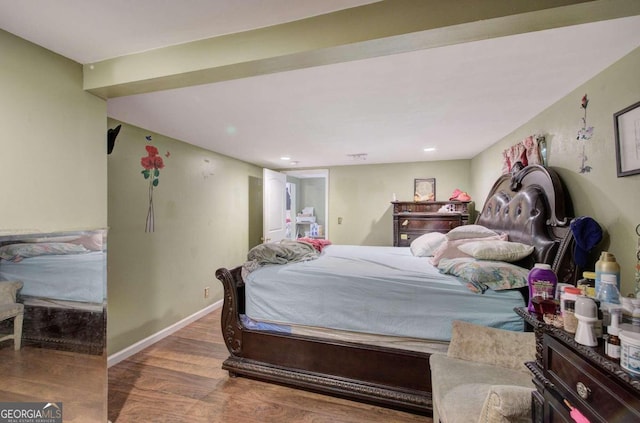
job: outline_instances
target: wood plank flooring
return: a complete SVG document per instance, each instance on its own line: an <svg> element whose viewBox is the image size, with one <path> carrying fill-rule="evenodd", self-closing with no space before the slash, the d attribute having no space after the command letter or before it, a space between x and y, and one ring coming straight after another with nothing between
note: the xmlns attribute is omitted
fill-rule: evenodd
<svg viewBox="0 0 640 423"><path fill-rule="evenodd" d="M368 422L411 422L432 423L430 418L276 385L244 378L231 378L221 368L222 362L229 356L220 331L220 308L208 315L135 355L111 367L108 372L108 415L112 423L164 422L171 423L205 423L228 422L248 423L291 422L302 423L343 422L347 423Z"/></svg>
<svg viewBox="0 0 640 423"><path fill-rule="evenodd" d="M13 341L0 342L0 402L62 402L64 423L105 423L107 414L107 388L106 355L93 355L42 348L25 345L18 352L13 349Z"/></svg>

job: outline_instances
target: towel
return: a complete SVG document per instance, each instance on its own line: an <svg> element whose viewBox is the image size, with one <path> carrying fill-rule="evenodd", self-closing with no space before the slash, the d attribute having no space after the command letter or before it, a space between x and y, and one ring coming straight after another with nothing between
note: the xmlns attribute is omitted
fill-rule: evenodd
<svg viewBox="0 0 640 423"><path fill-rule="evenodd" d="M583 268L587 265L588 253L602 240L602 229L596 221L590 217L583 216L575 219L570 223L570 228L576 242L576 247L574 251L574 261L579 268Z"/></svg>

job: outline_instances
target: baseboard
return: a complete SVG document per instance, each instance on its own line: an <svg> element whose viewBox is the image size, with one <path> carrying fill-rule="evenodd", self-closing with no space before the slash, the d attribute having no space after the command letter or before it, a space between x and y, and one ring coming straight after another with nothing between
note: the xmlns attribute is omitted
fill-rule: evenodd
<svg viewBox="0 0 640 423"><path fill-rule="evenodd" d="M172 325L136 343L128 347L109 356L107 360L107 366L110 367L126 359L179 330L219 308L223 306L223 299L216 302Z"/></svg>

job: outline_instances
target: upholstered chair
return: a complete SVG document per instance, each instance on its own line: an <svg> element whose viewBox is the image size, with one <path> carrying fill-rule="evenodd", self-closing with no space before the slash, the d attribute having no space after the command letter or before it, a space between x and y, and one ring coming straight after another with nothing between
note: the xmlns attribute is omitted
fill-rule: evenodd
<svg viewBox="0 0 640 423"><path fill-rule="evenodd" d="M534 332L516 332L482 326L460 321L454 321L452 327L452 336L447 353L432 353L430 360L434 414L433 419L434 423L496 423L517 422L531 422L531 394L535 388L532 381L533 376L525 366L525 362L535 360L536 347Z"/></svg>
<svg viewBox="0 0 640 423"><path fill-rule="evenodd" d="M22 328L24 309L24 305L16 302L17 292L23 287L23 283L20 281L0 281L0 321L13 318L13 332L7 335L0 334L0 342L11 339L14 339L14 349L17 350L21 349Z"/></svg>

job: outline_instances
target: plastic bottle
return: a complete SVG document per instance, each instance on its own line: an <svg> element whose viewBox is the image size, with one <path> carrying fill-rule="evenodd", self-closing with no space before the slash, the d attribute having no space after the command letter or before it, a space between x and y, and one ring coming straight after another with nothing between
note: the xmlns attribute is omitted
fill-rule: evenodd
<svg viewBox="0 0 640 423"><path fill-rule="evenodd" d="M576 333L578 323L578 319L575 315L575 300L565 300L564 312L563 317L563 324L564 330L572 334Z"/></svg>
<svg viewBox="0 0 640 423"><path fill-rule="evenodd" d="M602 280L602 276L606 274L610 274L615 275L616 279L616 285L618 290L620 290L620 268L618 264L614 255L608 252L602 252L599 259L595 265L595 272L596 276L595 283L595 290L597 295L600 284Z"/></svg>
<svg viewBox="0 0 640 423"><path fill-rule="evenodd" d="M583 278L577 282L577 286L582 289L585 295L594 298L596 293L595 288L595 280L596 276L595 272L587 271L583 271Z"/></svg>
<svg viewBox="0 0 640 423"><path fill-rule="evenodd" d="M616 284L617 278L614 274L602 274L600 284L598 290L596 294L596 298L602 302L600 303L620 304L620 294Z"/></svg>
<svg viewBox="0 0 640 423"><path fill-rule="evenodd" d="M614 360L619 361L621 352L621 344L619 336L619 327L618 325L621 311L621 307L613 307L609 309L611 316L611 324L608 328L608 333L607 342L605 346L605 355L610 358Z"/></svg>
<svg viewBox="0 0 640 423"><path fill-rule="evenodd" d="M529 296L528 310L531 312L541 312L542 310L543 304L548 302L555 303L554 299L556 294L557 278L550 265L537 262L528 274ZM536 304L540 305L541 309L536 309Z"/></svg>
<svg viewBox="0 0 640 423"><path fill-rule="evenodd" d="M567 300L571 300L575 301L581 293L580 289L575 287L569 286L570 287L565 287L560 297L560 315L564 315L565 306L564 302Z"/></svg>

